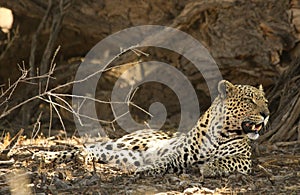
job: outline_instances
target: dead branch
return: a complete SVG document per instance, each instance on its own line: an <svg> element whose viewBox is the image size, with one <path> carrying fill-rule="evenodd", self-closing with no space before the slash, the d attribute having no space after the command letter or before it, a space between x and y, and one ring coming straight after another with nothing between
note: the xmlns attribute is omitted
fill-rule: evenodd
<svg viewBox="0 0 300 195"><path fill-rule="evenodd" d="M278 142L274 144L279 147L294 146L298 146L296 145L300 146L300 141L291 141L287 142Z"/></svg>
<svg viewBox="0 0 300 195"><path fill-rule="evenodd" d="M65 1L59 1L59 5L57 9L53 10L54 13L52 21L51 30L50 36L44 52L40 66L40 74L45 74L48 70L48 66L50 65L50 61L52 56L52 52L54 48L54 45L57 39L59 33L61 29L63 19L66 12L66 8L70 6L69 5L65 6ZM51 9L51 0L49 0L49 6Z"/></svg>
<svg viewBox="0 0 300 195"><path fill-rule="evenodd" d="M99 122L113 125L118 119L128 114L128 111L117 116L112 120L103 120L80 114L81 105L77 106L75 110L71 104L64 98L78 98L84 100L81 102L91 101L103 104L124 104L128 106L131 105L151 116L151 114L139 106L132 102L133 97L135 94L136 90L129 92L128 97L124 102L119 102L107 101L99 100L95 98L87 96L82 96L64 93L58 93L55 91L62 91L61 89L71 86L77 83L83 82L90 78L99 74L105 72L114 68L117 68L128 65L126 64L117 65L113 67L109 67L111 63L125 53L130 51L138 55L147 53L140 52L137 49L133 50L134 46L120 50L120 53L107 63L105 67L108 67L107 69L97 71L80 80L76 80L65 83L51 88L49 85L51 78L54 78L53 75L56 67L54 62L58 52L59 47L55 52L50 64L50 68L46 74L30 77L27 76L30 70L26 70L24 64L20 70L23 74L16 82L11 85L9 89L2 93L2 97L6 97L6 101L2 103L2 106L6 105L7 107L0 114L0 119L6 117L21 107L26 106L31 102L33 102L37 100L41 100L49 105L50 118L49 119L49 136L52 125L53 117L53 108L57 116L64 131L66 131L64 120L60 112L60 108L72 114L81 122L81 118L85 118ZM8 106L7 102L8 103L14 91L15 86L19 83L24 83L32 85L38 85L40 82L36 83L36 79L46 79L45 91L39 90L38 94L28 98L12 106ZM35 137L40 128L40 122L41 114L40 114L33 128L33 132L37 132L32 136Z"/></svg>
<svg viewBox="0 0 300 195"><path fill-rule="evenodd" d="M48 0L48 5L45 14L40 23L37 29L32 38L31 46L31 50L30 54L29 63L30 69L34 71L31 71L31 75L29 76L33 77L36 76L34 70L36 70L35 53L37 45L38 45L37 42L38 37L41 31L44 27L50 15L50 13L52 6L52 0Z"/></svg>

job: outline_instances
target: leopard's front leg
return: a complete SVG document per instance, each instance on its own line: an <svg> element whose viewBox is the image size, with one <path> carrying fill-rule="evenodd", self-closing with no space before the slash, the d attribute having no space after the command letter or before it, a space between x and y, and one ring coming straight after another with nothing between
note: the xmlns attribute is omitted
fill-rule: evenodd
<svg viewBox="0 0 300 195"><path fill-rule="evenodd" d="M230 174L234 172L238 172L244 174L249 174L251 171L252 162L249 156L239 155L235 156L229 156L222 158L214 160L215 161L208 162L201 167L200 168L201 174L205 177L223 176L227 176Z"/></svg>
<svg viewBox="0 0 300 195"><path fill-rule="evenodd" d="M155 176L161 176L167 173L171 173L182 172L182 166L179 166L179 159L177 154L168 154L153 162L137 168L135 172L135 175L141 175L150 176L148 175Z"/></svg>

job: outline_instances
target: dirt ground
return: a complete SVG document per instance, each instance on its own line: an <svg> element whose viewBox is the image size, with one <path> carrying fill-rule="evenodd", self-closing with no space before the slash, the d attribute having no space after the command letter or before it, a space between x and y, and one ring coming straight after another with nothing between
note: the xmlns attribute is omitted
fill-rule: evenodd
<svg viewBox="0 0 300 195"><path fill-rule="evenodd" d="M10 149L2 149L1 159L0 164L0 194L110 194L207 194L300 194L300 142L283 142L272 145L263 145L253 144L254 152L253 159L254 163L252 175L234 174L228 177L206 178L201 183L199 170L190 170L188 173L179 175L173 174L167 174L161 177L137 177L120 170L110 165L96 163L87 165L78 159L65 163L59 163L45 164L31 158L33 153L42 150L72 150L75 146L80 147L80 139L76 138L68 139L60 139L56 137L46 138L25 139L24 137L20 136L14 140L7 135L2 138L2 148L10 145Z"/></svg>

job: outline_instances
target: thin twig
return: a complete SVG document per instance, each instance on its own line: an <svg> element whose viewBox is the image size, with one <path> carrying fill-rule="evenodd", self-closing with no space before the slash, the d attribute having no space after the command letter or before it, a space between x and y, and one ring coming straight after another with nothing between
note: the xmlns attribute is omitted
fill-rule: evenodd
<svg viewBox="0 0 300 195"><path fill-rule="evenodd" d="M56 104L52 101L51 96L48 96L49 102L51 106L53 106L54 109L59 118L60 122L65 133L66 133L66 129L62 118L57 108L56 109Z"/></svg>
<svg viewBox="0 0 300 195"><path fill-rule="evenodd" d="M40 130L41 124L40 120L42 115L42 113L41 111L33 127L32 134L31 138L34 139L35 139L38 134L38 133Z"/></svg>
<svg viewBox="0 0 300 195"><path fill-rule="evenodd" d="M149 112L137 105L131 102L129 104L137 108L145 113L150 116L153 117L153 115Z"/></svg>
<svg viewBox="0 0 300 195"><path fill-rule="evenodd" d="M10 99L16 88L21 81L26 78L26 77L28 73L28 71L27 70L23 70L19 65L19 68L22 73L20 77L11 85L10 82L10 80L8 80L8 86L7 90L6 90L1 94L0 98L4 97L7 93L8 95L3 102L0 103L0 107Z"/></svg>
<svg viewBox="0 0 300 195"><path fill-rule="evenodd" d="M49 118L49 122L48 135L50 138L52 125L53 117L53 110L52 105L49 105L49 116L50 114Z"/></svg>
<svg viewBox="0 0 300 195"><path fill-rule="evenodd" d="M58 47L54 53L54 54L51 61L49 70L47 75L47 79L44 92L47 92L48 89L51 76L54 72L56 65L54 62L55 59L60 49L60 46L58 46Z"/></svg>
<svg viewBox="0 0 300 195"><path fill-rule="evenodd" d="M138 49L135 48L131 50L138 56L141 56L141 54L148 57L150 54L144 52Z"/></svg>
<svg viewBox="0 0 300 195"><path fill-rule="evenodd" d="M100 73L102 73L112 69L116 67L117 67L119 66L114 66L114 67L107 68L102 70L102 69L95 72L89 75L82 79L73 81L67 83L56 87L48 91L51 92L52 92L56 90L60 89L64 87L78 83L81 83L88 80L93 77ZM106 65L105 67L112 63L115 60L128 51L129 51L133 48L138 46L132 46L126 49L122 49L120 53L115 56L110 60L109 61ZM120 66L124 66L122 65L118 65Z"/></svg>

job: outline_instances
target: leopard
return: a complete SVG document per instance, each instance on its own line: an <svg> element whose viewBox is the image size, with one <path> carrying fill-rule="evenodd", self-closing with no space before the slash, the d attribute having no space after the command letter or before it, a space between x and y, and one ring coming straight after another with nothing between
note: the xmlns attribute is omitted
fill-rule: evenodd
<svg viewBox="0 0 300 195"><path fill-rule="evenodd" d="M192 168L196 168L200 170L202 176L229 175L236 172L248 175L252 170L251 149L251 141L258 139L260 135L261 130L266 128L269 118L270 113L268 107L268 103L262 85L256 87L249 85L245 85L233 84L226 80L220 80L217 86L218 95L214 100L209 108L200 117L193 128L186 132L177 132L173 133L161 130L153 129L142 129L126 135L118 139L101 142L85 145L81 152L77 150L73 151L66 151L43 154L43 159L48 162L59 162L83 153L87 163L92 162L98 162L112 164L118 166L133 167L134 174L139 175L153 176L162 175L169 173L185 173Z"/></svg>

